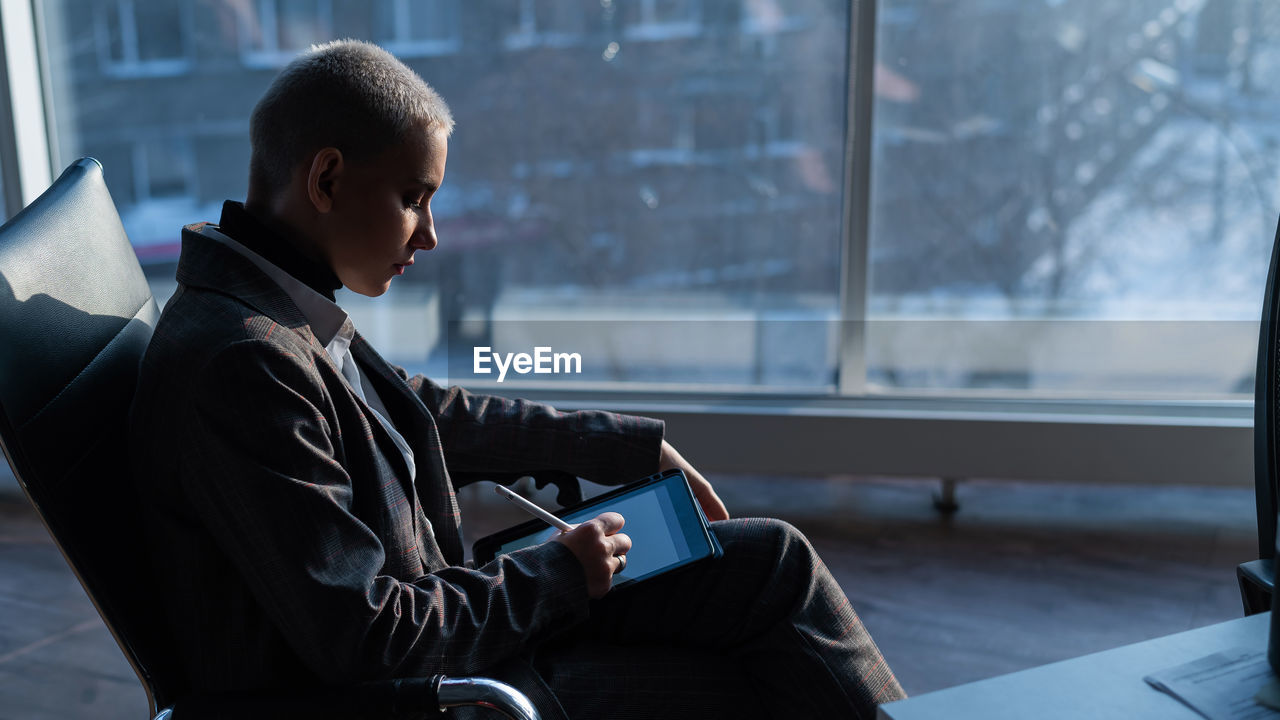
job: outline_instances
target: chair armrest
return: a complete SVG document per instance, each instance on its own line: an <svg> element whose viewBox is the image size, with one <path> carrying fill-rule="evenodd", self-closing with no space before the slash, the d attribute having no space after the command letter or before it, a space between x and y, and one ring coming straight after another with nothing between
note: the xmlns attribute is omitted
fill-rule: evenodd
<svg viewBox="0 0 1280 720"><path fill-rule="evenodd" d="M530 474L534 479L536 489L542 489L548 485L555 485L557 489L556 501L562 507L567 507L581 503L584 499L580 482L578 477L570 473L552 470L536 471Z"/></svg>
<svg viewBox="0 0 1280 720"><path fill-rule="evenodd" d="M579 478L571 473L550 469L503 473L479 472L450 472L455 487L462 487L477 481L488 481L504 485L508 485L524 477L532 477L535 482L535 487L540 490L549 485L555 485L557 489L556 503L561 507L567 507L581 503L584 499Z"/></svg>
<svg viewBox="0 0 1280 720"><path fill-rule="evenodd" d="M540 720L540 715L524 694L507 684L487 678L477 677L468 678L443 678L437 688L438 706L441 711L447 708L462 706L481 706L493 709L514 720Z"/></svg>
<svg viewBox="0 0 1280 720"><path fill-rule="evenodd" d="M230 694L222 696L199 696L182 699L156 716L155 720L212 720L220 718L236 718L240 720L275 720L288 717L329 718L348 718L354 715L388 717L427 711L443 711L447 708L468 705L488 707L514 720L539 720L539 715L528 699L512 686L486 678L449 678L438 675L426 678L407 678L373 682L347 687L319 687L303 689Z"/></svg>

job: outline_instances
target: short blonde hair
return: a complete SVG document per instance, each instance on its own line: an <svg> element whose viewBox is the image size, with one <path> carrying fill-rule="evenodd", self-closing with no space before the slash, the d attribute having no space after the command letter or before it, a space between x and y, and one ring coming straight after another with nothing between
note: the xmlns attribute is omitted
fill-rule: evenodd
<svg viewBox="0 0 1280 720"><path fill-rule="evenodd" d="M413 128L424 127L451 133L455 122L445 101L421 77L388 52L371 43L349 39L313 46L290 62L275 79L252 111L250 123L251 154L250 165L250 192L265 191L272 196L287 185L295 167L323 147L337 147L352 163L371 159L389 147L399 144Z"/></svg>

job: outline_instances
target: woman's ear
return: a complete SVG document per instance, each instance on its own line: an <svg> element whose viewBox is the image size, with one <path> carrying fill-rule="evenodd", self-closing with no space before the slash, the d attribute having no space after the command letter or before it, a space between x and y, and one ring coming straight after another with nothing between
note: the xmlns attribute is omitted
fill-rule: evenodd
<svg viewBox="0 0 1280 720"><path fill-rule="evenodd" d="M334 186L344 170L344 161L341 151L332 147L325 147L316 152L312 159L307 176L307 197L317 212L327 213L332 209L334 201Z"/></svg>

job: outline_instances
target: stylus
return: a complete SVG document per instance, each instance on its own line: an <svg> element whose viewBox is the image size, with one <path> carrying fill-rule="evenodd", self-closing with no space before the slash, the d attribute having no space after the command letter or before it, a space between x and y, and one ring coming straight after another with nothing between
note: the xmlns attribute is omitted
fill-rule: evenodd
<svg viewBox="0 0 1280 720"><path fill-rule="evenodd" d="M574 526L555 516L528 500L524 498L502 485L495 485L495 491L527 512L564 532L572 530Z"/></svg>

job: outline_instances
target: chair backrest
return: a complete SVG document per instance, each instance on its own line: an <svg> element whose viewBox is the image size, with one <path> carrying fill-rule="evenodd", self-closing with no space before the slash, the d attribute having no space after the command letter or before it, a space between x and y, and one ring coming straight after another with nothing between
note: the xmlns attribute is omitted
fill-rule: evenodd
<svg viewBox="0 0 1280 720"><path fill-rule="evenodd" d="M156 672L160 668L161 640L148 630L155 615L145 604L151 599L142 524L126 454L127 419L139 367L159 312L105 184L99 162L83 158L68 168L44 194L0 228L0 445L22 487L142 681L152 706L170 701L157 689Z"/></svg>
<svg viewBox="0 0 1280 720"><path fill-rule="evenodd" d="M1262 309L1255 383L1255 415L1254 432L1256 505L1260 558L1272 558L1276 556L1277 524L1277 481L1280 477L1276 454L1280 447L1277 418L1280 413L1280 311L1280 283L1277 276L1280 265L1280 222L1274 239Z"/></svg>

